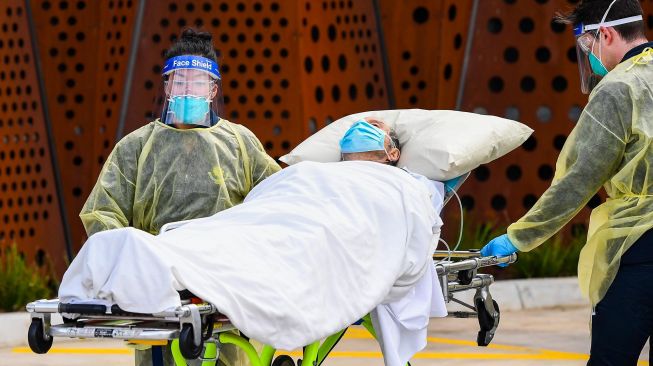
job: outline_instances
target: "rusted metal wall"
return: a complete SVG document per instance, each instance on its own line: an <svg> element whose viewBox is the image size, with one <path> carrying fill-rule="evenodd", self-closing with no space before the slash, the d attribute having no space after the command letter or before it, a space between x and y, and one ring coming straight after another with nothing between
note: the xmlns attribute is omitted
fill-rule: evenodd
<svg viewBox="0 0 653 366"><path fill-rule="evenodd" d="M505 225L517 220L531 207L550 184L555 170L555 163L562 147L587 101L587 96L580 92L574 39L570 27L553 21L556 12L569 10L572 5L564 0L532 1L525 5L523 1L479 0L469 60L469 68L465 78L462 102L462 110L491 114L518 120L530 126L535 132L523 146L505 157L476 169L461 191L463 203L470 211L470 218ZM603 192L599 192L571 223L585 225L591 209L602 202ZM653 28L653 1L642 1L648 32Z"/></svg>
<svg viewBox="0 0 653 366"><path fill-rule="evenodd" d="M28 13L24 1L8 0L0 3L1 30L0 35L0 109L0 248L16 243L25 257L42 265L50 261L59 272L65 268L66 250L65 226L62 219L49 141L49 127L45 117L37 71L37 64L30 36Z"/></svg>
<svg viewBox="0 0 653 366"><path fill-rule="evenodd" d="M433 1L423 0L401 1L381 0L380 5L388 61L391 72L392 84L395 96L394 108L449 109L455 109L458 88L461 76L472 5L472 1Z"/></svg>
<svg viewBox="0 0 653 366"><path fill-rule="evenodd" d="M0 93L0 246L16 241L27 256L42 261L47 251L61 270L68 242L74 253L86 239L78 214L116 140L160 115L163 53L186 26L212 32L221 65L227 118L251 128L274 158L281 156L318 129L346 114L367 110L393 108L458 109L507 117L525 122L536 132L520 149L497 161L477 169L461 191L464 205L470 209L470 218L505 225L523 215L550 183L558 153L587 99L579 91L571 29L551 22L554 12L570 7L573 2L561 0L405 0L309 0L281 1L241 0L96 0L11 0L0 3L0 56L3 60ZM653 0L643 0L647 29L653 28ZM585 209L574 223L585 223L589 210ZM588 206L600 203L599 195Z"/></svg>
<svg viewBox="0 0 653 366"><path fill-rule="evenodd" d="M177 1L161 3L147 2L146 11L147 17L140 35L134 75L132 80L128 112L122 136L161 115L161 67L164 61L163 53L187 26L212 32L219 57L227 119L248 126L259 138L271 154L278 156L302 140L303 129L298 125L302 110L300 62L299 56L300 8L304 4L282 1L204 1Z"/></svg>
<svg viewBox="0 0 653 366"><path fill-rule="evenodd" d="M55 1L44 0L32 2L36 38L43 67L41 77L45 84L46 100L50 112L53 136L62 178L62 194L66 203L67 219L71 229L73 246L75 250L80 248L85 239L84 231L78 216L81 208L94 184L102 164L113 146L118 117L131 34L130 30L135 6L135 1L102 0Z"/></svg>
<svg viewBox="0 0 653 366"><path fill-rule="evenodd" d="M124 133L134 130L161 113L160 95L162 54L186 26L194 26L213 33L215 47L219 51L227 119L246 125L257 135L272 156L279 157L295 146L311 133L339 117L360 110L387 108L388 104L377 28L372 1L215 1L211 2L177 1L159 7L147 2L148 21L144 24L139 43L135 76L132 81L130 102Z"/></svg>

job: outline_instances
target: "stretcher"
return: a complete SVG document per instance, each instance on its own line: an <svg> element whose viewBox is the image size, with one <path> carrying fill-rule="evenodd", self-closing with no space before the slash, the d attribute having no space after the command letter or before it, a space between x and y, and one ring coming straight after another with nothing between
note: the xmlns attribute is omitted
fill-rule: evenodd
<svg viewBox="0 0 653 366"><path fill-rule="evenodd" d="M244 350L253 366L295 366L294 360L286 355L275 356L276 350L266 344L259 354L246 337L230 331L235 329L226 316L222 315L214 305L205 303L186 292L181 292L182 305L174 309L154 314L129 313L114 305L104 304L62 303L58 299L33 301L25 307L32 318L28 333L28 342L32 351L39 354L47 353L52 346L54 338L99 338L120 339L132 344L151 345L156 346L170 343L176 365L215 365L222 344L233 344ZM436 251L434 258L436 270L446 302L455 302L470 310L451 312L449 316L461 318L477 318L480 326L477 339L478 346L486 346L492 341L500 320L499 306L490 293L490 286L494 280L492 275L477 273L480 268L516 261L516 254L505 257L482 257L479 251ZM303 348L303 356L298 364L319 366L346 332L346 328L320 342L315 342ZM473 304L468 304L455 297L458 293L474 290ZM369 314L355 324L364 326L376 338ZM63 324L51 324L52 314L60 314L63 319Z"/></svg>

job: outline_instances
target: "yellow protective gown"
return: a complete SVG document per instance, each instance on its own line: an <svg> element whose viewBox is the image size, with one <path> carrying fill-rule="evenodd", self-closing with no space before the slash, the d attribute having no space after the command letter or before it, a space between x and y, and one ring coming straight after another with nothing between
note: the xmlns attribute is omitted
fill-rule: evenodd
<svg viewBox="0 0 653 366"><path fill-rule="evenodd" d="M131 133L118 142L104 165L97 182L81 211L80 216L88 235L104 230L132 226L156 235L163 225L170 222L209 216L240 203L254 186L280 169L277 163L267 155L258 139L245 127L222 119L213 127L184 130L173 128L157 120Z"/></svg>
<svg viewBox="0 0 653 366"><path fill-rule="evenodd" d="M278 164L266 154L259 140L245 127L222 119L213 127L184 130L173 128L157 120L131 133L118 142L105 164L95 185L80 214L83 224L89 236L99 231L130 226L152 233L157 234L163 225L169 222L209 216L240 203L252 188L267 177L280 170ZM223 345L220 355L220 364L230 366L245 365L249 364L244 352L233 345ZM135 365L151 365L151 352L136 350ZM164 353L165 365L174 365L170 349L166 347Z"/></svg>
<svg viewBox="0 0 653 366"><path fill-rule="evenodd" d="M581 253L578 267L580 287L584 295L589 298L593 306L603 298L618 271L621 257L642 234L653 227L653 90L653 53L649 50L621 63L606 76L590 94L588 103L567 140L558 159L553 182L527 214L508 228L508 237L520 251L528 251L543 243L572 219L599 189L603 184L609 197L607 201L593 210L590 219L587 242Z"/></svg>

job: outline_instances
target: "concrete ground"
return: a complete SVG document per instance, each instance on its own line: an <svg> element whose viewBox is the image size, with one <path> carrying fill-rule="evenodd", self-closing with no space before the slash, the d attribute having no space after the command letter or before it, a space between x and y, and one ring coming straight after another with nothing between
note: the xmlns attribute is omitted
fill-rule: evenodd
<svg viewBox="0 0 653 366"><path fill-rule="evenodd" d="M478 324L475 319L432 319L429 332L428 346L413 358L411 365L436 365L459 366L467 365L494 366L524 366L528 365L543 366L562 366L585 365L589 348L589 309L584 307L503 312L499 329L493 343L487 348L477 347L475 343ZM35 355L26 347L0 349L0 365L41 366L70 366L85 365L122 366L133 365L133 352L120 341L108 341L86 340L64 341L56 340L52 350L46 355ZM383 361L377 344L360 327L352 327L324 365L345 366L383 365ZM640 365L648 365L648 344L641 357ZM299 353L291 352L291 356L297 357Z"/></svg>

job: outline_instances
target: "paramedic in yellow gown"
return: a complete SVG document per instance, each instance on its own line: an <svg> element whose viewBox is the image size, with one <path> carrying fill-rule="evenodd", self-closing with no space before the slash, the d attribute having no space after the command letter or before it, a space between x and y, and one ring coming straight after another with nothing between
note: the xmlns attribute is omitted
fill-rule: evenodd
<svg viewBox="0 0 653 366"><path fill-rule="evenodd" d="M653 203L653 42L648 43L639 0L582 0L569 15L561 15L560 19L574 26L577 43L579 69L583 91L591 93L587 104L564 146L558 159L552 183L526 215L508 227L507 234L495 238L482 249L483 255L505 255L518 251L530 251L544 242L571 220L603 185L609 198L592 211L586 244L581 253L578 268L580 289L593 305L590 365L635 365L647 339L653 334Z"/></svg>
<svg viewBox="0 0 653 366"><path fill-rule="evenodd" d="M117 143L105 164L95 185L80 214L88 236L100 231L131 226L156 235L165 223L209 216L240 203L251 189L267 177L280 170L278 164L267 155L258 139L246 127L221 119L221 86L216 54L209 34L188 29L183 32L180 39L169 48L165 56L166 63L163 69L165 100L161 117L129 134ZM154 347L150 350L136 351L136 365L152 365L152 358L164 358L166 365L173 364L169 347ZM229 344L221 348L220 361L228 366L246 364L242 353ZM158 356L151 352L161 352Z"/></svg>

